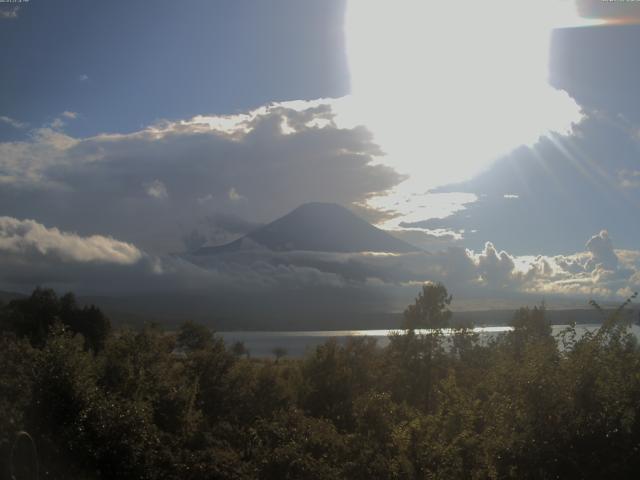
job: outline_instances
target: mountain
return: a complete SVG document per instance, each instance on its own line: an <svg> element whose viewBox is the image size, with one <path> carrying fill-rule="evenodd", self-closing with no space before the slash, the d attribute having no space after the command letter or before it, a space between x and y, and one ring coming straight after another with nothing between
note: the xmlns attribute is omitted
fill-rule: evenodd
<svg viewBox="0 0 640 480"><path fill-rule="evenodd" d="M25 297L27 295L25 295L21 293L6 291L0 291L0 305L4 303L8 303L11 301L15 299L20 299Z"/></svg>
<svg viewBox="0 0 640 480"><path fill-rule="evenodd" d="M264 226L229 244L213 247L201 247L193 255L209 255L237 251L250 246L258 246L273 251L290 251L295 250L349 253L369 251L376 252L407 253L421 250L373 226L347 209L339 205L330 203L308 203L297 208L288 214Z"/></svg>

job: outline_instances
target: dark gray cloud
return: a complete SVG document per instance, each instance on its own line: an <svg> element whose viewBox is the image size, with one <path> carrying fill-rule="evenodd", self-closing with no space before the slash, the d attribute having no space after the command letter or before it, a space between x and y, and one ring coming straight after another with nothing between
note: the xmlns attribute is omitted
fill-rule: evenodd
<svg viewBox="0 0 640 480"><path fill-rule="evenodd" d="M461 246L460 236L452 232L438 232L438 235L424 230L407 229L405 230L390 230L387 232L398 238L427 251L439 251L454 246Z"/></svg>
<svg viewBox="0 0 640 480"><path fill-rule="evenodd" d="M320 105L297 109L281 106L265 107L247 114L228 117L198 117L189 121L162 123L127 135L103 135L87 138L71 138L54 125L33 131L30 141L0 144L0 214L21 218L32 218L42 223L87 235L96 233L114 236L156 254L183 249L183 239L195 230L212 242L224 240L226 234L241 233L247 225L270 221L303 203L311 201L329 201L343 204L362 203L370 196L393 187L403 178L387 166L371 164L382 153L365 128L340 129L334 126L330 106ZM232 225L230 219L239 217L250 223Z"/></svg>
<svg viewBox="0 0 640 480"><path fill-rule="evenodd" d="M574 133L569 136L554 135L542 139L533 147L522 147L498 161L484 173L467 182L440 188L436 191L470 192L478 195L478 201L444 219L427 219L404 226L464 231L463 245L479 250L488 240L501 245L510 252L520 255L541 252L553 255L577 250L595 232L606 229L622 248L636 248L640 232L640 222L634 221L640 206L640 190L621 183L620 171L632 172L637 170L640 147L637 127L621 119L595 113L574 128Z"/></svg>
<svg viewBox="0 0 640 480"><path fill-rule="evenodd" d="M585 251L570 255L551 257L518 257L499 250L490 242L478 253L457 247L433 253L419 252L402 254L310 252L306 251L274 252L248 244L242 250L215 255L155 256L133 245L114 238L96 235L84 236L46 226L34 221L0 216L0 289L26 291L38 283L84 294L111 295L162 294L216 296L216 302L224 302L224 295L233 295L241 302L250 302L254 295L273 295L286 303L286 293L312 292L317 288L340 295L339 290L358 291L362 300L368 295L373 302L383 299L398 308L411 299L421 284L427 281L441 281L459 298L528 298L533 299L574 296L612 299L627 295L634 289L640 289L640 251L614 250L607 232L601 232L589 239ZM216 306L212 298L208 308Z"/></svg>
<svg viewBox="0 0 640 480"><path fill-rule="evenodd" d="M286 252L271 252L253 245L246 245L244 250L209 256L187 256L187 260L206 270L229 273L239 268L254 275L256 265L261 272L273 271L294 266L331 275L335 285L381 287L406 295L425 281L442 281L450 290L463 297L520 298L558 298L566 296L613 299L624 296L634 289L640 288L640 250L615 250L607 232L603 231L591 237L583 251L574 254L551 257L542 255L518 257L495 247L491 242L487 242L482 250L476 252L459 247L452 247L432 253L418 252L403 254L342 253L298 251Z"/></svg>
<svg viewBox="0 0 640 480"><path fill-rule="evenodd" d="M565 90L581 107L623 115L636 122L640 120L640 101L635 89L640 79L640 70L637 60L637 51L635 47L639 41L640 5L636 2L589 0L581 1L581 10L585 16L609 21L608 24L583 28L558 29L553 32L550 51L549 74L550 84L556 88Z"/></svg>
<svg viewBox="0 0 640 480"><path fill-rule="evenodd" d="M440 189L475 193L480 200L448 218L419 222L413 226L462 232L465 238L404 230L395 234L415 243L431 244L433 253L385 255L308 252L270 252L248 246L243 252L203 258L165 254L229 241L307 201L339 202L364 212L365 199L396 184L403 178L388 167L371 164L381 153L365 128L341 129L334 125L330 109L325 106L298 109L276 106L233 117L199 117L187 122L162 123L128 135L104 135L83 139L71 138L54 125L33 131L30 141L0 144L0 214L6 215L0 229L0 259L2 288L30 288L36 283L60 285L70 289L99 292L288 291L355 288L378 295L384 289L409 299L423 281L442 281L459 296L568 295L619 297L640 284L640 256L627 239L640 227L630 220L637 211L638 189L620 183L620 172L636 172L637 140L630 125L594 116L577 127L573 136L542 140L535 148L516 151L470 182ZM547 255L578 250L590 238L584 251L571 255ZM614 250L609 234L622 244L624 250ZM390 212L369 212L384 219ZM546 253L536 257L521 257L532 252ZM600 145L602 137L613 143Z"/></svg>
<svg viewBox="0 0 640 480"><path fill-rule="evenodd" d="M129 243L99 235L83 236L46 226L32 220L20 220L10 217L0 217L0 289L25 291L38 284L73 290L81 293L104 294L181 293L197 292L204 293L223 288L228 291L247 292L258 292L279 289L315 287L339 287L345 285L345 280L335 273L318 269L301 262L275 261L270 254L248 255L231 259L222 257L204 268L176 255L156 256L148 253Z"/></svg>
<svg viewBox="0 0 640 480"><path fill-rule="evenodd" d="M190 232L182 237L186 252L192 252L203 246L213 246L222 245L233 241L263 225L262 223L249 221L237 215L230 213L218 212L207 216L199 221L197 226Z"/></svg>

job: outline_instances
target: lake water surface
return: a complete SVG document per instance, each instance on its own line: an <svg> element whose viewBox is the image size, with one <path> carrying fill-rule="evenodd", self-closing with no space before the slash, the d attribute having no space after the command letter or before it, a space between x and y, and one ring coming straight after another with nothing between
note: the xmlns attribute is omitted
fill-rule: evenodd
<svg viewBox="0 0 640 480"><path fill-rule="evenodd" d="M217 332L229 346L235 342L242 341L252 357L272 357L274 348L284 348L288 357L302 357L308 350L324 343L330 339L334 339L343 344L349 337L371 337L376 339L379 346L384 347L389 343L388 335L393 332L402 332L398 330L344 330L340 331L279 331L267 332L253 331ZM489 327L477 327L473 330L480 334L480 339L489 339L512 329L507 326L493 326ZM599 328L599 324L582 324L576 326L577 334L581 335L588 331L593 331ZM569 325L553 325L552 330L554 335L558 334ZM640 340L640 326L635 325L630 329ZM444 331L445 335L451 332Z"/></svg>

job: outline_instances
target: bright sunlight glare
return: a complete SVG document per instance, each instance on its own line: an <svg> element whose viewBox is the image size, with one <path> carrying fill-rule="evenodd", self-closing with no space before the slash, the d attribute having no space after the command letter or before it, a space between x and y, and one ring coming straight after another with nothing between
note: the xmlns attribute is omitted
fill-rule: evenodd
<svg viewBox="0 0 640 480"><path fill-rule="evenodd" d="M576 14L573 2L555 0L500 0L441 2L418 0L349 0L345 26L351 78L352 94L344 103L342 112L363 119L387 155L383 162L410 176L392 196L394 204L407 193L425 191L435 186L463 180L482 170L495 158L523 144L530 145L549 132L568 133L582 115L579 106L564 92L552 88L547 82L548 72L550 34L553 28L594 24L599 22L582 19ZM371 203L376 207L391 206L390 197L374 199Z"/></svg>

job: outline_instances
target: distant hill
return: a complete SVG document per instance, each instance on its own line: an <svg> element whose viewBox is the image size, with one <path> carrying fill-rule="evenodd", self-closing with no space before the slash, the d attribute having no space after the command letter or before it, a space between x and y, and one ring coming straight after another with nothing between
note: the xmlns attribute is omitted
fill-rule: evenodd
<svg viewBox="0 0 640 480"><path fill-rule="evenodd" d="M78 297L80 305L94 304L100 307L116 325L125 325L137 327L150 322L156 322L173 329L186 320L193 320L207 325L219 331L279 331L385 329L398 329L402 327L402 313L383 311L384 306L363 292L326 290L321 288L313 291L284 291L275 293L253 294L248 298L242 294L232 295L228 293L201 295L186 295L172 294L123 297ZM452 325L499 326L509 325L516 309L487 310L453 311ZM546 317L552 325L566 325L573 321L579 324L600 324L604 318L601 312L591 308L583 309L546 310ZM636 322L640 313L636 307L628 312L629 318ZM605 316L614 310L607 309Z"/></svg>
<svg viewBox="0 0 640 480"><path fill-rule="evenodd" d="M5 291L0 291L0 304L9 302L12 300L17 299L24 298L27 296L21 293Z"/></svg>
<svg viewBox="0 0 640 480"><path fill-rule="evenodd" d="M333 252L363 252L367 251L378 252L403 253L419 251L420 249L392 236L386 232L373 226L347 209L339 205L330 203L308 203L297 208L288 214L264 226L229 244L213 247L202 247L192 254L197 255L211 255L242 250L248 247L261 247L278 252L295 250Z"/></svg>
<svg viewBox="0 0 640 480"><path fill-rule="evenodd" d="M254 293L248 296L244 293L214 292L205 295L169 294L154 294L127 296L78 296L78 302L81 306L94 304L101 308L116 325L138 327L151 322L158 322L168 328L175 328L186 319L203 323L220 331L255 330L265 331L292 330L300 331L309 330L396 329L402 327L402 313L385 311L380 298L373 298L365 292L356 290L338 290L317 288L312 290ZM471 324L478 326L508 325L515 312L515 308L502 309L453 311L452 325ZM573 321L579 324L599 324L603 319L602 313L592 308L547 310L546 315L551 324L567 324ZM0 304L18 298L26 298L24 294L0 291ZM634 323L640 320L638 306L630 309L628 315ZM606 308L606 314L611 313L613 309Z"/></svg>

